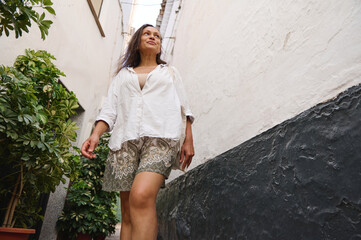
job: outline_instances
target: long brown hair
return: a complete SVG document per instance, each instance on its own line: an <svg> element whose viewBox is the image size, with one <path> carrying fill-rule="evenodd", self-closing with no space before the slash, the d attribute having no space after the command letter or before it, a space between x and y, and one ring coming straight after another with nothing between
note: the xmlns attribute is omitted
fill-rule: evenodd
<svg viewBox="0 0 361 240"><path fill-rule="evenodd" d="M118 66L116 71L115 74L119 73L120 70L126 67L135 67L139 65L141 60L139 50L140 41L142 34L143 30L147 27L154 27L153 25L149 24L144 24L135 32L130 41L126 51L124 55L120 57ZM157 64L165 64L167 63L160 58L161 54L161 50L156 56L156 60Z"/></svg>

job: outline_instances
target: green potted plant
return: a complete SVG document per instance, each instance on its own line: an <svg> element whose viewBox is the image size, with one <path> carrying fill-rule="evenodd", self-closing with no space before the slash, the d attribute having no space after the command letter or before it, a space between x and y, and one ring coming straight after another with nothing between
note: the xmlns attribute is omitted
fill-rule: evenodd
<svg viewBox="0 0 361 240"><path fill-rule="evenodd" d="M105 237L115 232L115 226L119 221L116 217L115 213L116 193L102 191L102 179L105 168L105 165L109 149L107 143L109 139L109 135L107 134L101 138L98 146L95 150L97 157L92 160L81 156L81 161L78 178L72 182L69 188L66 202L63 210L58 219L57 228L59 233L63 238L78 239L105 239Z"/></svg>
<svg viewBox="0 0 361 240"><path fill-rule="evenodd" d="M0 228L0 239L7 239L1 235L8 231L12 232L21 231L21 228L30 228L43 218L38 214L40 210L37 206L37 201L41 193L47 193L55 191L55 187L61 182L65 182L64 175L72 178L76 175L74 170L79 162L79 157L69 152L72 146L71 141L76 141L76 125L68 118L75 114L75 110L78 106L75 94L66 90L59 81L59 76L66 76L51 61L56 59L45 51L26 50L25 55L18 56L13 67L0 66L0 157L1 161L0 184L0 200L1 206L8 206L0 209L0 213L4 223Z"/></svg>

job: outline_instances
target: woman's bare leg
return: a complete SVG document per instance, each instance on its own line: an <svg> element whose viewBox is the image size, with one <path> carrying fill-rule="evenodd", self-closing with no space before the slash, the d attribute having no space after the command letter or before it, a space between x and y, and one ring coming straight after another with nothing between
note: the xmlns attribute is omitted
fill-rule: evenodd
<svg viewBox="0 0 361 240"><path fill-rule="evenodd" d="M124 191L126 192L120 192L121 206L121 214L122 220L121 218L121 223L120 240L131 240L131 234L132 228L131 226L130 213L129 198L130 192L128 191Z"/></svg>
<svg viewBox="0 0 361 240"><path fill-rule="evenodd" d="M137 174L132 185L130 193L130 215L132 226L132 240L155 240L157 237L158 227L157 223L156 206L156 198L159 190L165 178L163 175L157 173L151 172L142 172Z"/></svg>

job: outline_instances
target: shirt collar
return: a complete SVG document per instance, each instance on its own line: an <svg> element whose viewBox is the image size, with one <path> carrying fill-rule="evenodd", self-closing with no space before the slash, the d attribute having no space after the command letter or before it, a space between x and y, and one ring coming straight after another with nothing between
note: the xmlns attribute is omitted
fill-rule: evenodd
<svg viewBox="0 0 361 240"><path fill-rule="evenodd" d="M135 73L134 69L132 68L134 67L126 67L127 70L133 73Z"/></svg>
<svg viewBox="0 0 361 240"><path fill-rule="evenodd" d="M133 68L134 67L126 67L127 70L133 73L136 73ZM160 64L157 66L160 66L162 68L168 65L169 64Z"/></svg>

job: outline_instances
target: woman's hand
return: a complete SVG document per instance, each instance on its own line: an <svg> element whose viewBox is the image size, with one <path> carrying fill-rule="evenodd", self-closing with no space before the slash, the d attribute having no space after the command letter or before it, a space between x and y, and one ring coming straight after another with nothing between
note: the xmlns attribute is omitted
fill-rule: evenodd
<svg viewBox="0 0 361 240"><path fill-rule="evenodd" d="M107 123L101 120L97 122L92 134L91 135L83 144L81 148L81 152L83 156L88 158L91 159L96 157L95 153L94 155L93 153L94 149L98 146L100 136L106 131L109 127Z"/></svg>
<svg viewBox="0 0 361 240"><path fill-rule="evenodd" d="M91 159L96 157L95 153L94 155L93 152L95 148L96 148L99 142L99 138L96 134L92 134L83 144L81 148L81 152L84 157Z"/></svg>
<svg viewBox="0 0 361 240"><path fill-rule="evenodd" d="M183 161L181 168L183 172L185 168L188 168L191 163L192 159L194 155L194 151L193 142L192 138L188 139L185 139L185 140L181 148L180 160L181 164Z"/></svg>
<svg viewBox="0 0 361 240"><path fill-rule="evenodd" d="M181 168L183 172L185 168L188 168L191 163L192 159L194 155L194 150L192 133L191 122L189 118L190 117L187 117L186 130L186 136L183 144L181 148L180 161L180 163L184 162L183 163Z"/></svg>

